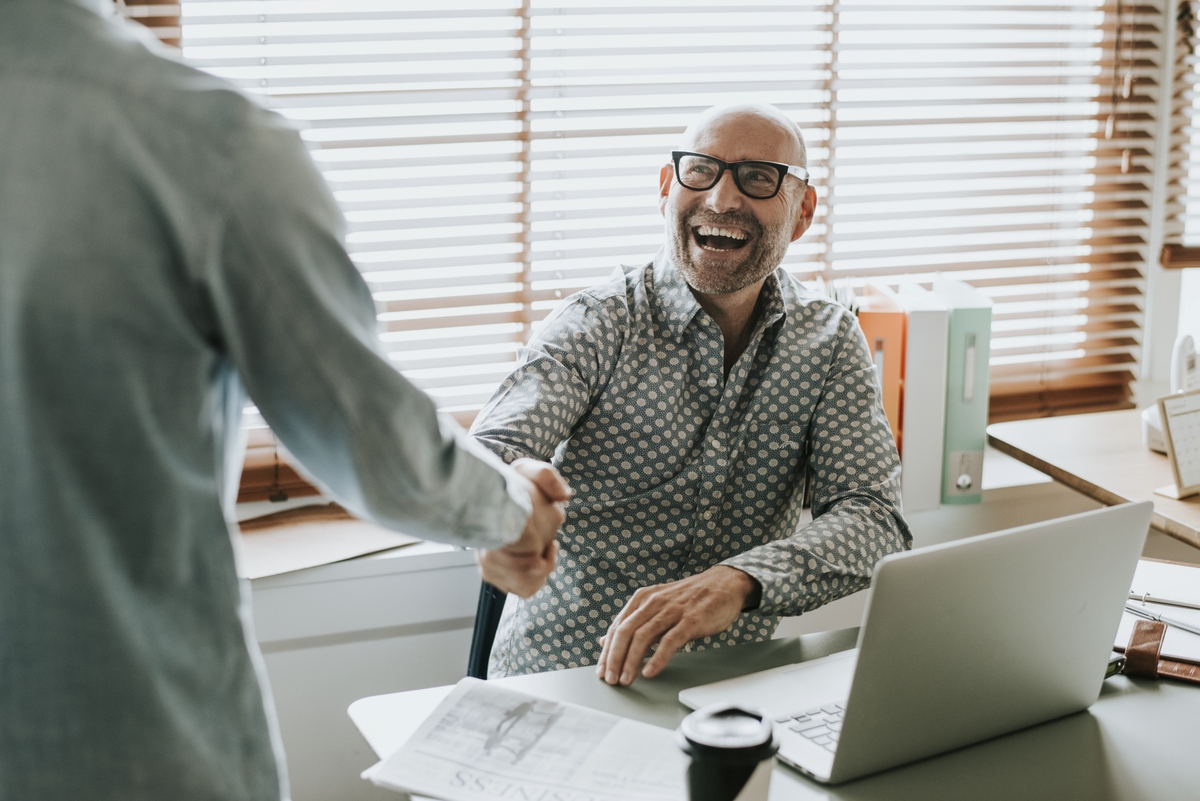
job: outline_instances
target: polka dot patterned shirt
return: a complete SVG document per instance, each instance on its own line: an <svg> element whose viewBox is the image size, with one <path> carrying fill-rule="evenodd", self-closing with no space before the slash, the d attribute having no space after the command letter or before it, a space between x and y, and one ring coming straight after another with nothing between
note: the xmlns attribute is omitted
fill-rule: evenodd
<svg viewBox="0 0 1200 801"><path fill-rule="evenodd" d="M509 462L522 456L553 462L575 490L561 534L559 564L543 589L506 615L497 634L488 674L494 677L595 664L606 627L637 588L681 579L722 563L743 570L762 584L761 606L743 613L727 631L689 643L692 649L770 639L781 615L797 615L868 586L873 567L884 555L911 547L911 536L901 514L898 455L881 406L867 345L852 311L808 291L782 269L769 276L760 295L758 321L748 346L725 380L722 332L696 301L681 275L662 252L650 265L622 270L606 283L566 299L521 354L518 368L506 379L479 416L472 435ZM812 482L813 522L800 526L806 474Z"/></svg>

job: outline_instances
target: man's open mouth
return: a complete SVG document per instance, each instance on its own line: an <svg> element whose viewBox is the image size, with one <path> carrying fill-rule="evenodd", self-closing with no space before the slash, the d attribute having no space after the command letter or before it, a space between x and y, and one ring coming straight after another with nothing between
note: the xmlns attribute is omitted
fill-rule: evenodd
<svg viewBox="0 0 1200 801"><path fill-rule="evenodd" d="M749 234L740 230L704 225L693 227L694 238L701 248L712 251L727 251L741 249L749 242Z"/></svg>

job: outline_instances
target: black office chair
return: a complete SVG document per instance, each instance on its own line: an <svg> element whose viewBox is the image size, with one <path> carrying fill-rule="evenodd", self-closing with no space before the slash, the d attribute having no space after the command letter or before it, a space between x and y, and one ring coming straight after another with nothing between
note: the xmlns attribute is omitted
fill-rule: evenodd
<svg viewBox="0 0 1200 801"><path fill-rule="evenodd" d="M469 658L467 675L474 678L486 680L489 658L506 600L506 593L484 580L481 585Z"/></svg>

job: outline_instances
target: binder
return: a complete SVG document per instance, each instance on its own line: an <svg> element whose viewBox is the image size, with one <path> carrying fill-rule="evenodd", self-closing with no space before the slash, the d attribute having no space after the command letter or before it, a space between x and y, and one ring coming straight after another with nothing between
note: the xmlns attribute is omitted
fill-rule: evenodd
<svg viewBox="0 0 1200 801"><path fill-rule="evenodd" d="M1200 566L1147 559L1140 559L1130 589L1131 603L1141 606L1154 613L1163 614L1200 627L1200 610L1193 607L1200 606ZM1200 635L1169 625L1161 646L1161 658L1200 665ZM1123 615L1115 639L1114 650L1123 651L1129 642L1138 618L1126 611ZM1194 608L1178 605L1180 601Z"/></svg>
<svg viewBox="0 0 1200 801"><path fill-rule="evenodd" d="M902 379L904 372L906 316L897 296L889 289L881 285L867 284L854 301L859 323L866 338L876 370L884 411L898 448L903 452L902 404Z"/></svg>
<svg viewBox="0 0 1200 801"><path fill-rule="evenodd" d="M933 292L949 309L943 472L941 500L943 504L962 504L979 503L982 499L982 469L988 413L990 338L993 302L968 284L939 277L934 280Z"/></svg>
<svg viewBox="0 0 1200 801"><path fill-rule="evenodd" d="M902 426L905 442L902 458L901 483L904 511L913 512L937 508L941 504L945 425L947 362L950 308L931 292L915 284L900 285L898 299L906 315L905 351L902 408Z"/></svg>

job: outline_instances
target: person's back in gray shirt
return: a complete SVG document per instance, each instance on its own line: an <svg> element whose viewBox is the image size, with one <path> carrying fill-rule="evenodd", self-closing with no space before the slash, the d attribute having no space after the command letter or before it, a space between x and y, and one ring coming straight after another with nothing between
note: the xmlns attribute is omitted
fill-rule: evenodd
<svg viewBox="0 0 1200 801"><path fill-rule="evenodd" d="M493 466L456 445L459 432L439 431L431 402L393 371L378 351L372 299L341 245L342 219L295 132L218 80L156 56L101 16L65 0L0 0L0 801L136 799L277 799L287 793L242 588L235 575L227 520L238 475L237 427L247 390L278 436L323 484L356 512L410 532L468 545L497 545L516 539L528 513Z"/></svg>

